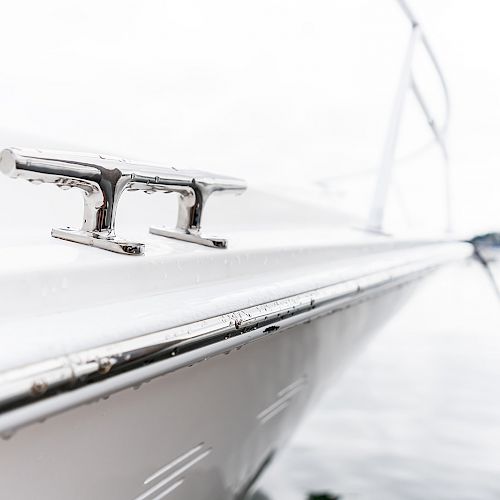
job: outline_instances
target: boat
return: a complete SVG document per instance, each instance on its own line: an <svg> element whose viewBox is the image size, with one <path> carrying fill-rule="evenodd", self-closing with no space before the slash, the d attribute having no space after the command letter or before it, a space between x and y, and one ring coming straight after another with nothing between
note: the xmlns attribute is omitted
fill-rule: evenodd
<svg viewBox="0 0 500 500"><path fill-rule="evenodd" d="M440 76L440 69L420 26L404 1L400 3L410 22L410 36L368 224L336 209L318 187L301 184L297 190L247 183L241 178L96 153L8 147L0 155L0 192L11 223L0 246L1 317L2 347L0 351L0 488L7 499L198 499L221 500L245 497L307 412L340 371L378 329L404 305L419 284L438 269L473 256L474 246L445 234L439 237L397 236L384 232L383 220L405 94L409 88L415 93L437 142L445 150L445 126L437 126L411 74L414 46L422 43ZM75 194L84 199L83 217L65 209L63 198ZM24 212L35 210L42 227L19 228L17 222ZM71 192L58 194L51 184ZM57 226L49 233L46 222Z"/></svg>

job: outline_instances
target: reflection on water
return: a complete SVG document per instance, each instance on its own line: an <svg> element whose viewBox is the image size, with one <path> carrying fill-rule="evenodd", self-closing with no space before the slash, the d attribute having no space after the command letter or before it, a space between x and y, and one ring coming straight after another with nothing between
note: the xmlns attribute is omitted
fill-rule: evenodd
<svg viewBox="0 0 500 500"><path fill-rule="evenodd" d="M309 493L324 491L344 499L423 499L477 500L500 499L500 308L486 273L475 262L458 267L446 269L424 283L410 302L372 341L361 355L352 363L294 435L287 449L283 450L261 480L258 500L307 500ZM494 271L500 276L500 267Z"/></svg>

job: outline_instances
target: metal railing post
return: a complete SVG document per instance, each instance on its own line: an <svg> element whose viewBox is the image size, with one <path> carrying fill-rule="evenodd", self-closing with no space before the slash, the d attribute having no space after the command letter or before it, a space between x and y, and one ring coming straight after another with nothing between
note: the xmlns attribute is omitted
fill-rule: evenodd
<svg viewBox="0 0 500 500"><path fill-rule="evenodd" d="M411 23L411 33L392 110L379 169L379 175L376 183L375 190L368 218L367 229L373 231L382 232L384 217L395 158L395 153L407 91L412 90L422 110L439 146L442 150L445 166L446 231L451 231L452 227L450 173L448 153L445 141L445 137L449 120L449 96L445 80L436 58L425 35L421 31L420 26L405 0L398 0L398 2ZM422 43L439 77L443 90L446 109L445 118L442 127L438 127L412 75L412 65L415 46L418 41Z"/></svg>
<svg viewBox="0 0 500 500"><path fill-rule="evenodd" d="M411 68L415 46L420 36L420 30L418 25L413 25L406 52L399 82L392 110L381 160L379 174L371 207L368 222L368 229L375 231L381 231L383 222L388 192L391 180L397 142L402 115L406 98L406 93L410 87L411 77Z"/></svg>

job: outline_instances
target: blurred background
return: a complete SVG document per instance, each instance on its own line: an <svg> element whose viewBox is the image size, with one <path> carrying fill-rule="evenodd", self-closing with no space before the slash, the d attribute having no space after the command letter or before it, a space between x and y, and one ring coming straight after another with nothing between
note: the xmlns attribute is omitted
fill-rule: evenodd
<svg viewBox="0 0 500 500"><path fill-rule="evenodd" d="M0 91L0 145L96 151L184 168L198 168L243 176L256 186L264 181L278 183L291 194L312 185L334 206L366 219L385 135L411 26L395 0L234 1L90 0L83 2L19 0L2 4ZM479 264L471 264L439 275L367 347L299 430L289 447L263 478L260 495L271 500L305 498L312 491L324 489L344 498L430 498L471 499L500 498L500 406L497 402L500 348L498 299ZM459 234L468 235L500 227L500 64L498 60L500 3L490 0L418 0L411 4L441 64L451 95L451 125L449 131L454 229ZM433 138L414 98L408 94L397 153L398 161L390 194L386 221L388 230L440 231L444 225L444 171L439 150L424 146ZM437 115L442 119L444 108L439 82L423 53L416 51L414 74ZM71 222L56 209L59 199L33 189L31 198L41 207L51 203L63 223ZM57 193L75 199L73 218L78 223L81 207L78 193ZM38 214L18 212L19 225Z"/></svg>
<svg viewBox="0 0 500 500"><path fill-rule="evenodd" d="M477 261L441 272L421 286L413 300L392 320L370 340L362 353L333 384L316 409L306 416L288 446L264 474L255 500L307 500L312 493L329 493L320 500L343 499L410 500L494 500L500 498L500 410L498 389L500 377L500 310L497 297L486 274Z"/></svg>
<svg viewBox="0 0 500 500"><path fill-rule="evenodd" d="M3 23L0 34L3 62L0 71L1 146L17 145L104 152L136 159L157 161L181 168L200 168L243 176L258 183L263 176L285 185L318 183L334 205L365 218L409 34L409 23L395 0L281 1L188 0L180 1L151 0L146 3L124 0L74 2L23 0L3 3ZM437 55L450 88L452 109L449 143L452 166L454 223L458 231L474 231L495 226L500 208L497 191L500 72L496 58L500 37L496 24L500 7L492 0L421 0L411 3ZM400 160L390 196L386 227L437 230L443 227L443 169L438 149L428 148L418 155L412 154L432 138L413 97L408 95L397 154ZM436 76L420 48L416 52L414 74L439 119L444 104ZM45 193L33 193L46 203Z"/></svg>

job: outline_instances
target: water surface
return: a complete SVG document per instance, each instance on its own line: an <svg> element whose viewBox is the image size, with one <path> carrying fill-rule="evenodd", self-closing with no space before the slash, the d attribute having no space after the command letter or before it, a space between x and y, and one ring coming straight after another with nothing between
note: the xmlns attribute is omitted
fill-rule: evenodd
<svg viewBox="0 0 500 500"><path fill-rule="evenodd" d="M258 497L273 500L307 499L309 492L327 491L344 499L422 499L483 500L500 498L500 304L483 269L475 262L443 270L425 282L401 312L385 326L333 384L320 403L307 417L291 440L262 478Z"/></svg>

